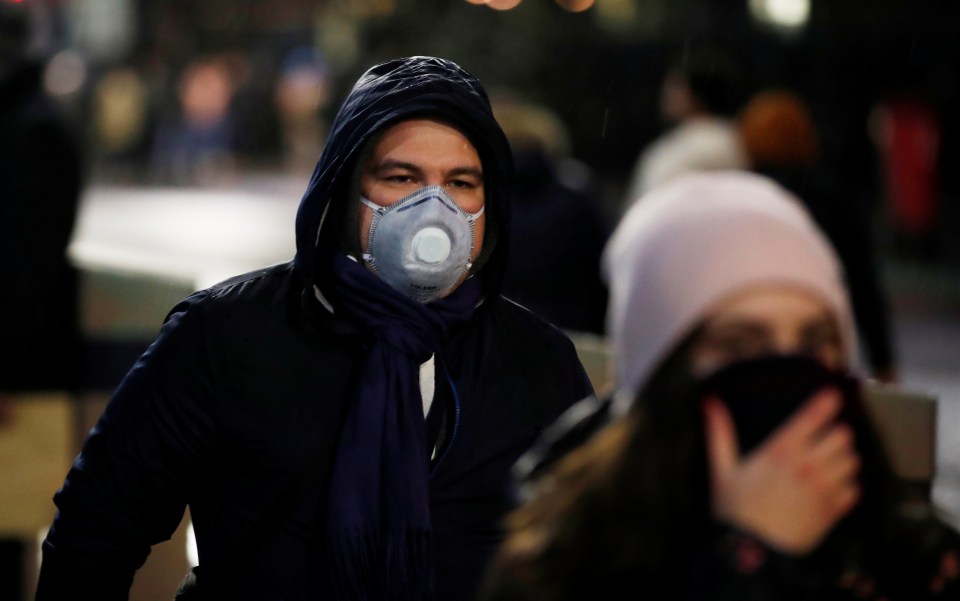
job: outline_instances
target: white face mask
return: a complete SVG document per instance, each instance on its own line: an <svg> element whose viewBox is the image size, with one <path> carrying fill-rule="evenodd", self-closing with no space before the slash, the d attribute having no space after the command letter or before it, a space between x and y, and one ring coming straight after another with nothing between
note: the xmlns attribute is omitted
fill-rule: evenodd
<svg viewBox="0 0 960 601"><path fill-rule="evenodd" d="M380 206L360 196L360 201L373 210L373 216L368 239L368 250L363 255L363 260L378 276L392 287L418 302L425 303L444 297L471 267L475 222L483 212L483 207L475 214L466 213L440 186L433 185L422 188L388 206Z"/></svg>

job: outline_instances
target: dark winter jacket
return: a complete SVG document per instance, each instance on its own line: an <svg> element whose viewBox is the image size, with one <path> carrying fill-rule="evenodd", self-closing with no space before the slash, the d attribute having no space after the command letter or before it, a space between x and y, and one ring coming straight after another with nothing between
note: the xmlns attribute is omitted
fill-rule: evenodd
<svg viewBox="0 0 960 601"><path fill-rule="evenodd" d="M76 272L68 261L67 249L75 222L82 183L82 170L80 150L74 135L50 98L43 93L41 86L41 64L19 63L0 77L0 227L0 258L3 262L3 283L0 287L0 338L7 350L0 365L0 391L49 390L75 387L78 375L79 328Z"/></svg>
<svg viewBox="0 0 960 601"><path fill-rule="evenodd" d="M151 545L170 537L189 504L200 555L201 579L214 573L238 585L237 599L332 599L322 541L327 480L320 474L246 567L230 565L232 553L309 456L333 454L354 380L361 378L367 335L317 302L314 286L322 292L333 246L324 243L338 234L325 221L342 209L358 149L384 126L412 116L440 116L468 133L483 160L487 211L496 236L508 232L509 155L478 82L449 61L411 57L373 68L359 81L339 113L297 217L297 255L294 261L235 278L189 297L171 311L160 334L123 381L55 498L60 511L45 543L38 599L125 599L134 571L142 564ZM468 599L487 559L502 538L500 519L510 505L506 494L510 467L546 425L567 407L592 391L572 344L555 327L497 295L506 250L488 237L484 245L496 245L479 273L487 293L469 325L455 332L438 355L452 377L438 384L433 406L444 409L444 446L431 465L430 504L436 562L435 599L446 601Z"/></svg>
<svg viewBox="0 0 960 601"><path fill-rule="evenodd" d="M514 188L510 242L511 258L507 268L503 289L505 295L532 310L567 331L603 334L608 292L600 277L600 257L610 232L599 203L599 196L589 187L575 187L567 184L559 177L558 167L552 164L544 152L515 148L514 157L517 167L517 183Z"/></svg>

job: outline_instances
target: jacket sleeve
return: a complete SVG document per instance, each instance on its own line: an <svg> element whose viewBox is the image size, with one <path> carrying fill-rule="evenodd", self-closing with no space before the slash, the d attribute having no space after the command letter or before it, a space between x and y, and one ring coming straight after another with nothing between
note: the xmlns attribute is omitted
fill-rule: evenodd
<svg viewBox="0 0 960 601"><path fill-rule="evenodd" d="M90 432L61 489L53 497L59 511L42 547L43 556L36 597L39 601L88 598L104 601L127 599L135 571L144 563L152 545L169 539L183 517L191 484L197 477L215 437L215 370L208 324L204 319L203 294L197 293L173 309L165 321L157 339L138 360L118 388L95 427Z"/></svg>

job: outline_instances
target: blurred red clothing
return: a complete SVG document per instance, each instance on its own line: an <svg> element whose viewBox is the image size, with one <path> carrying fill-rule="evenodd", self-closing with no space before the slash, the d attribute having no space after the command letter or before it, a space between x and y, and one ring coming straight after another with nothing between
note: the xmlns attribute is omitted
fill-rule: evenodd
<svg viewBox="0 0 960 601"><path fill-rule="evenodd" d="M905 96L886 101L878 108L878 140L889 209L894 228L909 235L924 235L934 228L937 212L939 192L938 173L938 158L940 146L940 127L939 118L934 108L928 101L916 96Z"/></svg>

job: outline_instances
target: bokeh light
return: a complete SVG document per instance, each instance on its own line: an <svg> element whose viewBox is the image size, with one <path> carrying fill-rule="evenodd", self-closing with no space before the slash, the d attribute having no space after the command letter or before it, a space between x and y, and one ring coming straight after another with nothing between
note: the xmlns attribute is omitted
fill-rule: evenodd
<svg viewBox="0 0 960 601"><path fill-rule="evenodd" d="M144 81L133 68L119 68L106 73L95 86L93 97L93 122L98 141L107 153L120 153L133 147L147 127L147 91Z"/></svg>
<svg viewBox="0 0 960 601"><path fill-rule="evenodd" d="M87 78L87 71L86 62L76 51L64 50L53 56L46 67L44 74L44 87L52 96L66 96L81 90Z"/></svg>
<svg viewBox="0 0 960 601"><path fill-rule="evenodd" d="M522 0L490 0L485 4L490 8L503 11L512 9L519 5Z"/></svg>
<svg viewBox="0 0 960 601"><path fill-rule="evenodd" d="M592 7L596 2L596 0L555 0L560 7L571 12L582 12Z"/></svg>
<svg viewBox="0 0 960 601"><path fill-rule="evenodd" d="M767 25L784 29L799 29L807 24L810 14L810 0L750 0L749 4L751 15L758 21Z"/></svg>

